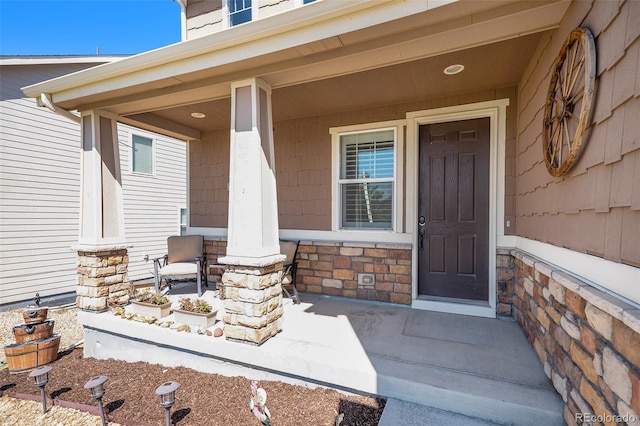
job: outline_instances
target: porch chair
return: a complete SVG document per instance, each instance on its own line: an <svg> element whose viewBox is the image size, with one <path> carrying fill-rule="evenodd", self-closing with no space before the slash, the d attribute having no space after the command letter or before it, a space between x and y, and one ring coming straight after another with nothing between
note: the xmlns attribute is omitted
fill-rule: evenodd
<svg viewBox="0 0 640 426"><path fill-rule="evenodd" d="M161 281L163 277L175 277L196 276L198 297L202 296L202 282L208 287L207 276L207 262L206 255L203 248L203 235L191 235L187 236L172 236L167 239L167 253L162 257L154 259L154 277L155 291L159 292Z"/></svg>
<svg viewBox="0 0 640 426"><path fill-rule="evenodd" d="M300 298L296 286L296 273L298 264L296 260L297 250L298 252L299 241L288 241L280 240L280 253L286 256L283 267L282 288L284 293L293 300L294 304L300 304ZM291 288L293 294L292 296L287 287Z"/></svg>

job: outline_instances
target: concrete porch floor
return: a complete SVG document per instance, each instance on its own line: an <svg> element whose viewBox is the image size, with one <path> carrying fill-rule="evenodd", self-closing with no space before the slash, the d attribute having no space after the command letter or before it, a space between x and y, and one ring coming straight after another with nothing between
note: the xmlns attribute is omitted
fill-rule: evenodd
<svg viewBox="0 0 640 426"><path fill-rule="evenodd" d="M206 372L228 375L239 375L259 379L282 380L300 384L313 382L356 392L388 397L388 404L380 424L394 425L433 424L479 424L548 425L563 424L563 402L545 375L541 364L516 322L415 310L401 306L302 293L302 304L296 305L285 298L283 331L259 347L191 333L184 333L138 322L124 320L107 312L99 314L80 312L78 318L85 328L85 356L149 362L169 366L184 366ZM207 290L203 297L219 307L221 303L215 291ZM196 296L178 289L171 292L172 300L177 301L180 296ZM436 423L426 423L423 416L444 417Z"/></svg>

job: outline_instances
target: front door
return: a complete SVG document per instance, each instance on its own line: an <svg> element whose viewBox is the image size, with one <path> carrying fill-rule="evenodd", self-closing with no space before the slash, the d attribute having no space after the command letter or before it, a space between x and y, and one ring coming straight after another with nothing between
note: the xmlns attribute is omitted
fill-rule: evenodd
<svg viewBox="0 0 640 426"><path fill-rule="evenodd" d="M488 301L489 285L488 281L489 239L489 178L490 118L468 120L424 125L419 128L419 166L418 243L418 297L433 299L457 299L477 301Z"/></svg>

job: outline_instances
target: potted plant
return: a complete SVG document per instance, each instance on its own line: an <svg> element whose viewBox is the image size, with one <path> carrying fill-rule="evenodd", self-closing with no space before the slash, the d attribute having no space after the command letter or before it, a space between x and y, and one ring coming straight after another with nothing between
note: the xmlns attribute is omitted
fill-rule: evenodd
<svg viewBox="0 0 640 426"><path fill-rule="evenodd" d="M206 328L210 327L215 324L215 320L217 311L213 310L212 306L203 299L193 299L186 297L179 300L180 305L179 309L174 310L174 318L176 322L185 324L191 326Z"/></svg>
<svg viewBox="0 0 640 426"><path fill-rule="evenodd" d="M137 300L132 300L133 309L136 314L144 316L149 316L157 318L161 318L169 315L171 311L171 303L168 297L159 293L151 293L150 291L146 291L137 297Z"/></svg>

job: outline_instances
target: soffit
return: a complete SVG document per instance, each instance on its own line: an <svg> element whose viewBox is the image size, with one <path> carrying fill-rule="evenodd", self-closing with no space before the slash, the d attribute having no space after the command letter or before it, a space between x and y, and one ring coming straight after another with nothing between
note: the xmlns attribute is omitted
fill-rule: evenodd
<svg viewBox="0 0 640 426"><path fill-rule="evenodd" d="M24 91L59 87L60 91L52 93L54 102L66 109L102 109L126 116L157 114L165 120L179 119L186 105L199 104L203 108L209 108L213 116L221 116L220 110L230 95L230 82L258 76L273 86L275 99L278 90L301 85L298 89L282 92L295 103L299 93L319 91L313 83L338 78L355 89L362 79L372 81L386 67L408 65L403 71L412 76L417 73L413 70L430 63L412 63L465 50L470 56L473 49L511 39L527 43L521 36L555 27L568 6L567 1L497 1L458 2L429 10L415 10L391 20L380 19L376 14L386 10L380 7L401 7L395 2L352 2L360 7L377 5L366 10L356 10L350 15L335 17L341 21L323 21L307 26L301 26L293 32L279 34L267 32L267 20L257 21L216 34L143 54L56 81L41 83ZM232 35L246 33L253 28L264 29L264 36L243 44L232 44ZM207 130L218 124L188 121L198 131ZM402 2L401 6L414 8L423 2ZM218 43L220 48L206 50L207 43ZM277 20L286 18L287 12L273 18L272 25ZM86 83L68 86L75 78ZM358 107L343 101L343 107L348 109ZM281 117L293 116L282 109ZM343 30L333 30L333 22ZM187 125L186 121L177 121L180 126ZM392 84L387 90L394 91Z"/></svg>

